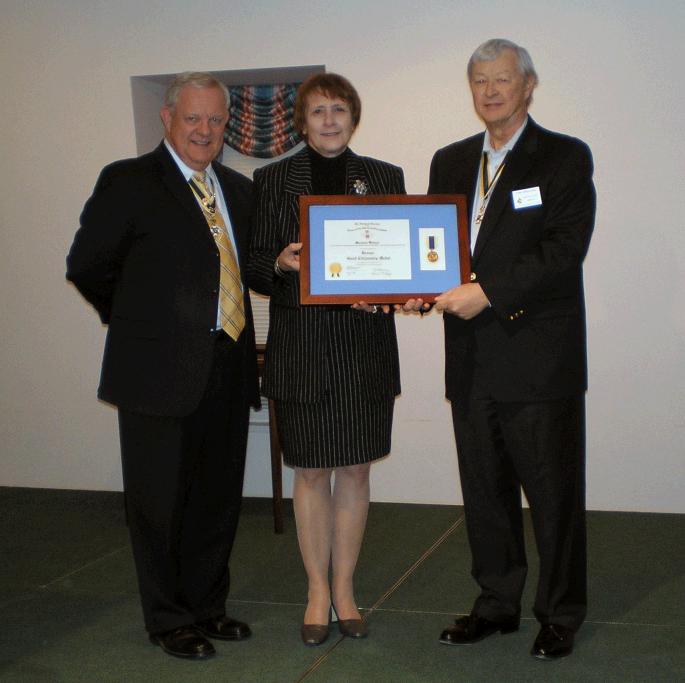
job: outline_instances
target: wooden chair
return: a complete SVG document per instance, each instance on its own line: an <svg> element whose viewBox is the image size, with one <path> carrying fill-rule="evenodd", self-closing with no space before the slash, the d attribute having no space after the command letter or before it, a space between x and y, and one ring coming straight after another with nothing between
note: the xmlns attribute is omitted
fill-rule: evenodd
<svg viewBox="0 0 685 683"><path fill-rule="evenodd" d="M277 428L275 411L273 402L270 398L268 401L268 414L270 445L271 468L272 482L272 502L274 522L274 532L281 535L284 531L283 510L282 483L282 453ZM258 369L261 378L264 362L265 344L256 344L257 351Z"/></svg>

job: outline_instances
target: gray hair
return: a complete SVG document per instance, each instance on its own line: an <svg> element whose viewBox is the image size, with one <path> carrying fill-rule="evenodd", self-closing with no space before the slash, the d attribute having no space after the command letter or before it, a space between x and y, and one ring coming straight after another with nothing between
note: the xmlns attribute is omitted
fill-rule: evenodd
<svg viewBox="0 0 685 683"><path fill-rule="evenodd" d="M220 89L224 96L227 110L230 102L229 92L227 86L210 73L204 72L185 72L176 76L172 82L168 87L165 94L164 105L168 109L173 110L178 100L181 91L184 87L189 86L200 88L210 88L214 87Z"/></svg>
<svg viewBox="0 0 685 683"><path fill-rule="evenodd" d="M534 86L538 86L539 80L532 59L526 49L507 39L490 39L479 46L472 55L468 63L467 70L467 74L470 80L476 62L488 61L492 61L496 59L506 50L510 50L514 52L517 58L518 69L525 79L532 78Z"/></svg>

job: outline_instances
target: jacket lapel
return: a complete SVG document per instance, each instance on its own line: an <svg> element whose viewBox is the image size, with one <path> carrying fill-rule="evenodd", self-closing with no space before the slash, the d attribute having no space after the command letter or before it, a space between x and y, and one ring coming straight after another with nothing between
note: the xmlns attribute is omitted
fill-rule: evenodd
<svg viewBox="0 0 685 683"><path fill-rule="evenodd" d="M484 134L481 134L475 139L468 149L465 150L463 160L458 165L458 171L461 175L456 180L454 185L458 193L466 194L468 198L469 214L469 233L472 214L474 209L475 201L476 184L482 151Z"/></svg>
<svg viewBox="0 0 685 683"><path fill-rule="evenodd" d="M312 195L311 167L306 146L301 150L290 158L285 175L284 186L290 213L290 219L295 225L299 225L299 218L300 214L299 205L299 195Z"/></svg>
<svg viewBox="0 0 685 683"><path fill-rule="evenodd" d="M163 184L173 197L182 207L194 225L205 234L207 238L213 243L213 239L207 227L207 223L188 184L180 170L169 153L163 141L155 151L162 171L161 175Z"/></svg>
<svg viewBox="0 0 685 683"><path fill-rule="evenodd" d="M531 117L521 137L508 156L505 167L494 189L478 234L473 255L474 262L478 260L489 239L499 227L499 219L507 204L511 199L511 193L531 167L531 156L537 147L537 126Z"/></svg>
<svg viewBox="0 0 685 683"><path fill-rule="evenodd" d="M284 190L289 193L298 196L303 194L307 195L311 194L312 189L311 176L311 168L308 155L307 148L305 147L290 158L284 184Z"/></svg>

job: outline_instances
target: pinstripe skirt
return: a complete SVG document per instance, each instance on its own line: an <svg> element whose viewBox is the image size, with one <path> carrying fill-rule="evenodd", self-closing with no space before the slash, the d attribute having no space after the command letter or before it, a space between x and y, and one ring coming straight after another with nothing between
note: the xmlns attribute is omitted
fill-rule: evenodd
<svg viewBox="0 0 685 683"><path fill-rule="evenodd" d="M334 392L326 394L322 400L316 403L306 403L274 400L279 435L284 461L287 466L305 468L333 468L365 463L381 458L390 452L394 398L371 401L354 393L350 396L338 396Z"/></svg>

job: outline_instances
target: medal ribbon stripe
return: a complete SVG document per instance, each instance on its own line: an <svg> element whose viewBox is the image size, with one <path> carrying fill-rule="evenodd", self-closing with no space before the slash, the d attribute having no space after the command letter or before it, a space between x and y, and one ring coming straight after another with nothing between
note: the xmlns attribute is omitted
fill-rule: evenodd
<svg viewBox="0 0 685 683"><path fill-rule="evenodd" d="M480 206L475 221L478 226L482 222L491 194L499 177L504 169L508 153L497 168L493 176L492 180L489 180L488 165L489 167L488 157L488 153L483 151L480 170L480 181L479 192Z"/></svg>

